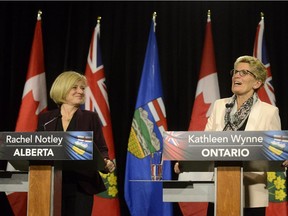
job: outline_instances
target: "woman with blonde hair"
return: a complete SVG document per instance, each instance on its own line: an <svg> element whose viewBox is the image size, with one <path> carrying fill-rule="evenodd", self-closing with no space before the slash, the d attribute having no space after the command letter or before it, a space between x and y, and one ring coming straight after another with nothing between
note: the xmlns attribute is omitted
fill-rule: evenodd
<svg viewBox="0 0 288 216"><path fill-rule="evenodd" d="M38 131L93 131L93 146L94 152L97 148L102 155L106 164L106 168L108 172L113 172L115 168L114 162L110 160L108 156L108 150L102 132L102 126L99 118L96 112L89 111L80 109L80 107L85 101L85 89L87 85L86 77L78 72L72 71L65 71L58 76L53 83L50 92L51 99L57 104L59 108L54 110L48 111L39 115L38 126ZM66 170L64 161L62 176L62 215L77 216L82 215L90 216L92 211L94 195L95 194L105 191L106 188L97 170L84 167L80 167L75 164L74 168L71 169L71 164L74 161L68 161L70 168ZM96 164L95 154L93 153L93 160Z"/></svg>

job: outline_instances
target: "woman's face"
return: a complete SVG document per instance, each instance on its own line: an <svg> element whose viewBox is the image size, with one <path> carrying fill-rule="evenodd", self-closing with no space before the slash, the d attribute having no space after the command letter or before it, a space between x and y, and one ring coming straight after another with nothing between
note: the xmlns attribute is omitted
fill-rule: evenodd
<svg viewBox="0 0 288 216"><path fill-rule="evenodd" d="M238 96L247 96L247 98L253 95L254 91L260 87L261 86L261 82L258 80L256 80L255 76L252 74L248 72L248 73L242 75L237 71L243 71L241 70L250 71L251 73L251 69L248 63L239 63L235 68L236 71L232 77L232 88L231 88L233 93Z"/></svg>
<svg viewBox="0 0 288 216"><path fill-rule="evenodd" d="M78 81L71 89L68 93L66 97L66 103L70 105L78 106L84 103L85 101L85 88L86 86L84 81Z"/></svg>

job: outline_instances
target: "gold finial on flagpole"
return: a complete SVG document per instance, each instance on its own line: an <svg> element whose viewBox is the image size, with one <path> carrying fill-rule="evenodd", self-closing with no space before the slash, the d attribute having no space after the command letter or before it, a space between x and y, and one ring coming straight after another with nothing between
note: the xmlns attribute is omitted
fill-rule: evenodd
<svg viewBox="0 0 288 216"><path fill-rule="evenodd" d="M97 19L97 23L100 23L101 19L101 16L98 16Z"/></svg>
<svg viewBox="0 0 288 216"><path fill-rule="evenodd" d="M40 10L38 10L37 19L37 20L41 20L42 11Z"/></svg>
<svg viewBox="0 0 288 216"><path fill-rule="evenodd" d="M157 13L155 12L153 12L153 16L154 28L154 33L156 29L156 19Z"/></svg>
<svg viewBox="0 0 288 216"><path fill-rule="evenodd" d="M153 12L153 21L156 22L157 13L155 12Z"/></svg>
<svg viewBox="0 0 288 216"><path fill-rule="evenodd" d="M264 13L262 11L260 14L262 21L264 18Z"/></svg>
<svg viewBox="0 0 288 216"><path fill-rule="evenodd" d="M207 15L208 18L210 18L211 14L211 12L212 11L208 10Z"/></svg>

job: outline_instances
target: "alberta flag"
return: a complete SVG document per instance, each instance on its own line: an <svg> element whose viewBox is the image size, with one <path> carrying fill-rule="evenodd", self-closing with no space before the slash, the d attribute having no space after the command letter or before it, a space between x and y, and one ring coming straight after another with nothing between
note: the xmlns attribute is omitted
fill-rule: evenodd
<svg viewBox="0 0 288 216"><path fill-rule="evenodd" d="M100 19L98 19L97 24L94 30L91 41L87 60L87 64L85 74L88 83L88 87L86 89L86 94L85 109L92 111L97 112L101 121L103 134L109 151L109 158L116 163L115 157L114 144L110 114L110 110L109 106L107 90L105 80L104 66L102 62L100 44ZM120 209L118 196L118 192L117 175L115 170L113 173L104 174L100 172L100 174L108 190L94 196L94 201L92 215L102 216L116 216L120 215Z"/></svg>
<svg viewBox="0 0 288 216"><path fill-rule="evenodd" d="M126 162L125 181L125 200L132 216L167 216L172 215L172 203L163 203L162 190L162 183L158 181L151 182L151 176L150 165L151 153L156 152L162 152L163 148L162 132L167 129L166 122L166 115L164 103L162 97L162 85L160 75L160 71L158 55L158 51L155 32L156 23L155 22L156 15L154 13L152 21L145 58L135 110L130 133ZM163 161L163 179L167 180L171 179L171 166L170 161Z"/></svg>
<svg viewBox="0 0 288 216"><path fill-rule="evenodd" d="M266 209L266 216L287 216L288 214L287 189L287 185L285 172L283 167L283 172L267 172L267 181L268 185L267 185L269 192L269 205ZM274 93L274 89L272 83L272 76L270 68L270 64L268 58L265 41L264 34L264 17L262 14L261 20L258 25L257 28L253 55L259 59L264 64L268 71L268 77L263 87L258 91L259 97L262 101L275 105L276 102Z"/></svg>

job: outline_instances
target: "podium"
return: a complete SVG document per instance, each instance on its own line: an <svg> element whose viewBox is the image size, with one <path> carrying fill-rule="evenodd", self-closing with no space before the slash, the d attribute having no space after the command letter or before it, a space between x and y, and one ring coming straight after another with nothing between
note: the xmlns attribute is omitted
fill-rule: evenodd
<svg viewBox="0 0 288 216"><path fill-rule="evenodd" d="M104 160L98 150L93 147L93 131L70 131L68 132L36 132L32 133L28 132L0 132L0 160L8 160L14 167L21 171L11 172L1 172L0 175L1 190L14 192L21 191L28 191L27 216L40 216L61 215L62 168L64 163L68 164L68 170L70 162L76 164L80 161L91 167L93 165L95 170L104 170ZM92 161L94 157L97 161Z"/></svg>
<svg viewBox="0 0 288 216"><path fill-rule="evenodd" d="M281 167L281 163L288 158L288 131L220 131L216 132L198 131L165 131L163 137L164 142L163 147L163 159L168 160L204 162L211 161L215 162L214 169L214 190L210 190L214 193L215 210L215 215L220 216L225 215L238 216L243 215L243 170L246 171L285 171ZM244 166L248 164L252 161L262 161L253 166ZM177 193L176 186L174 186L174 192ZM191 185L198 183L191 181ZM203 201L212 202L208 199ZM193 199L190 201L198 201Z"/></svg>
<svg viewBox="0 0 288 216"><path fill-rule="evenodd" d="M219 163L215 169L216 175L216 188L215 205L216 215L223 215L223 216L228 214L232 216L233 215L238 216L243 215L243 195L242 191L243 191L242 187L243 183L242 181L243 177L243 167L238 163L232 165L225 163Z"/></svg>

